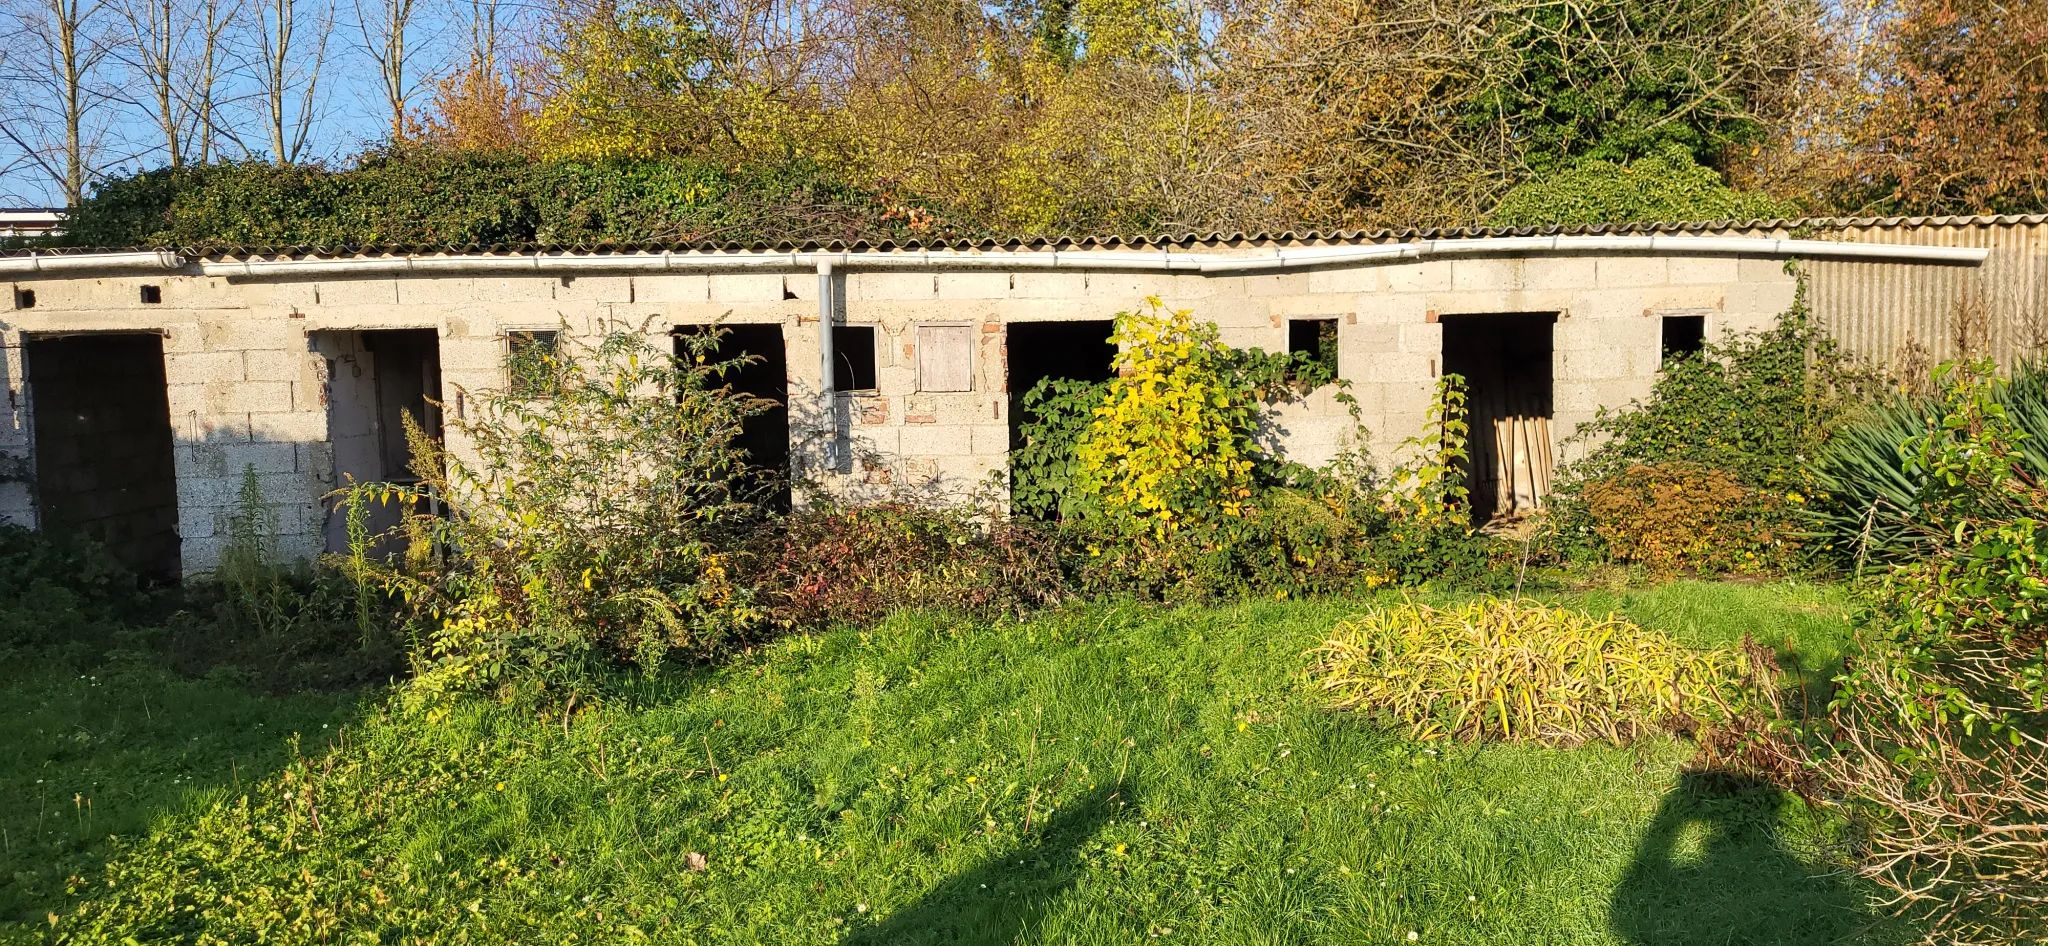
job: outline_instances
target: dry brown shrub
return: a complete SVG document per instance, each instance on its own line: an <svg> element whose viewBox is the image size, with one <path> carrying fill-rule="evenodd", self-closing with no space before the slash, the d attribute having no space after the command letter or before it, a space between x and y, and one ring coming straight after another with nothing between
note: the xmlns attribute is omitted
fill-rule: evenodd
<svg viewBox="0 0 2048 946"><path fill-rule="evenodd" d="M1594 532L1605 542L1610 555L1618 561L1640 564L1662 572L1689 570L1705 573L1774 571L1783 568L1799 544L1793 534L1793 498L1744 486L1728 471L1691 463L1635 464L1616 474L1586 483L1582 493Z"/></svg>

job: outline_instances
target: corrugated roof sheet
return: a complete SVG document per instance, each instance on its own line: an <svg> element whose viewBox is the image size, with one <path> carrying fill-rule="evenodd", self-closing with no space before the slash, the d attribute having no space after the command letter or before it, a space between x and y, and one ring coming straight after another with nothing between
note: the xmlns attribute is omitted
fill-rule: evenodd
<svg viewBox="0 0 2048 946"><path fill-rule="evenodd" d="M2027 226L2048 222L2048 214L2025 215L1897 217L1832 217L1548 226L1309 230L1248 233L1233 232L1085 235L1044 235L998 238L886 241L668 242L656 241L585 244L376 244L353 246L222 245L187 247L77 247L0 250L0 256L30 253L85 253L164 249L199 258L384 256L450 253L486 254L786 251L791 252L850 252L929 249L990 250L1238 247L1279 244L1360 244L1504 236L1613 235L1799 231L1886 228Z"/></svg>

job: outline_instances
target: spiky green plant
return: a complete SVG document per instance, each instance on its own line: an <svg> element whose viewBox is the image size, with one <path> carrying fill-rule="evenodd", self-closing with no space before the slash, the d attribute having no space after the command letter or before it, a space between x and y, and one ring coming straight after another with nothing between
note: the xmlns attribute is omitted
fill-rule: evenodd
<svg viewBox="0 0 2048 946"><path fill-rule="evenodd" d="M1860 418L1838 430L1817 456L1812 471L1816 492L1812 507L1816 528L1846 565L1860 571L1866 564L1909 560L1921 553L1928 521L1920 506L1926 478L1908 468L1906 445L1915 438L1925 437L1940 420L1940 395L1920 396L1898 393L1870 404ZM2022 472L2038 481L2048 479L2048 365L2028 361L2015 369L2010 380L1998 385L1995 398L2024 436L2018 445Z"/></svg>

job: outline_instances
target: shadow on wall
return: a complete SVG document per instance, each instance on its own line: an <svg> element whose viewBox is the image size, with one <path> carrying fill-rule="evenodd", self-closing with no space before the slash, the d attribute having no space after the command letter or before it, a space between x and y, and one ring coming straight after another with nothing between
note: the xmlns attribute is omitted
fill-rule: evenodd
<svg viewBox="0 0 2048 946"><path fill-rule="evenodd" d="M1610 904L1610 925L1621 940L1636 946L1700 946L1704 944L1779 944L1805 946L1870 942L1882 923L1868 911L1867 898L1848 875L1816 867L1787 847L1777 831L1788 799L1780 790L1751 777L1727 771L1684 772L1677 786L1664 798Z"/></svg>
<svg viewBox="0 0 2048 946"><path fill-rule="evenodd" d="M1118 809L1117 802L1132 803L1105 786L1074 801L1049 820L1028 842L947 880L916 901L901 908L876 926L855 931L842 941L843 946L911 946L930 942L962 946L999 946L1036 941L1037 929L1050 909L1076 884L1084 872L1080 850L1095 837Z"/></svg>

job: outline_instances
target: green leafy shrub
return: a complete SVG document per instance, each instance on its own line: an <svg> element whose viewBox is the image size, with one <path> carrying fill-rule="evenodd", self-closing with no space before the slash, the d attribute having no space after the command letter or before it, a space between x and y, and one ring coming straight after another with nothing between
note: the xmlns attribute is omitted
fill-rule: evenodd
<svg viewBox="0 0 2048 946"><path fill-rule="evenodd" d="M1010 452L1011 513L1037 519L1071 519L1093 511L1084 493L1077 488L1077 451L1109 389L1109 383L1062 378L1046 378L1026 392L1021 402L1029 418L1020 425L1022 444Z"/></svg>
<svg viewBox="0 0 2048 946"><path fill-rule="evenodd" d="M394 502L419 511L445 501L458 512L446 517L413 512L403 526L408 547L403 564L387 565L372 559L368 540L353 543L356 574L405 597L420 628L419 679L429 689L486 685L514 677L539 678L611 661L629 661L651 672L672 656L703 657L760 632L767 624L736 556L759 516L749 496L745 453L734 444L744 419L762 408L759 401L733 392L721 378L739 362L711 360L719 333L691 337L689 357L673 358L650 345L644 332L615 326L594 343L548 358L555 373L540 396L521 391L481 392L469 397L467 415L447 419L449 432L468 441L475 460L457 458L409 426L419 487L368 483L351 491L349 503Z"/></svg>
<svg viewBox="0 0 2048 946"><path fill-rule="evenodd" d="M1810 318L1803 281L1794 305L1763 331L1727 335L1706 347L1699 357L1682 357L1666 365L1647 399L1600 413L1569 437L1567 444L1593 442L1595 449L1559 471L1549 505L1558 552L1571 559L1609 559L1617 548L1641 548L1645 540L1621 534L1628 522L1609 519L1606 535L1596 530L1584 493L1587 483L1622 483L1631 467L1677 464L1724 472L1751 494L1737 520L1750 523L1754 530L1739 541L1744 547L1763 549L1808 529L1804 507L1812 460L1877 385L1874 375L1856 365Z"/></svg>
<svg viewBox="0 0 2048 946"><path fill-rule="evenodd" d="M65 647L90 650L109 646L118 625L144 604L134 576L101 548L84 542L60 542L18 525L0 523L0 653L9 648Z"/></svg>
<svg viewBox="0 0 2048 946"><path fill-rule="evenodd" d="M1831 546L1843 564L1905 562L1923 555L1928 524L1920 506L1928 483L1907 446L1936 428L1943 411L1942 391L1924 397L1898 392L1872 402L1839 430L1819 452L1813 465L1815 522L1819 533ZM2009 383L1992 385L1991 395L2024 438L2015 443L2016 461L2025 473L2038 481L2048 479L2048 369L2037 363L2026 363L2015 369ZM1944 381L1960 380L1952 368L1943 377Z"/></svg>
<svg viewBox="0 0 2048 946"><path fill-rule="evenodd" d="M804 158L736 167L679 157L656 160L540 161L518 154L411 148L371 154L346 171L255 161L159 169L99 184L70 221L67 243L94 246L211 246L244 244L290 246L565 244L634 243L712 239L723 241L905 237L911 235L894 197L846 185Z"/></svg>
<svg viewBox="0 0 2048 946"><path fill-rule="evenodd" d="M1511 189L1491 214L1491 222L1501 227L1644 222L1744 220L1798 216L1798 206L1760 193L1738 191L1728 186L1716 171L1698 164L1688 148L1674 145L1659 153L1623 163L1598 158L1581 160L1559 173L1525 182Z"/></svg>
<svg viewBox="0 0 2048 946"><path fill-rule="evenodd" d="M1407 727L1417 739L1500 740L1570 745L1598 739L1622 745L1650 731L1726 721L1763 707L1775 684L1775 667L1765 664L1753 648L1695 651L1619 617L1597 618L1581 612L1527 602L1488 599L1446 610L1409 602L1380 608L1341 623L1315 655L1311 676L1337 707L1380 714Z"/></svg>
<svg viewBox="0 0 2048 946"><path fill-rule="evenodd" d="M1775 494L1742 485L1729 471L1688 463L1636 464L1618 473L1582 484L1578 495L1593 533L1604 543L1608 555L1616 561L1643 565L1663 573L1688 570L1709 574L1725 572L1775 572L1787 567L1801 543L1787 524L1795 523L1799 494Z"/></svg>
<svg viewBox="0 0 2048 946"><path fill-rule="evenodd" d="M936 609L985 616L1020 613L1060 601L1065 589L1057 537L1050 529L1027 522L978 522L972 512L892 503L852 507L813 507L784 516L764 529L756 554L761 569L749 578L758 583L757 602L776 627L819 629L838 624L867 624L897 609Z"/></svg>
<svg viewBox="0 0 2048 946"><path fill-rule="evenodd" d="M1861 871L1895 894L1895 904L1929 922L1932 940L1989 943L2038 943L2048 924L2048 734L2048 487L2024 470L2020 447L2026 436L2008 413L1988 363L1951 366L1931 426L1906 444L1907 472L1919 483L1914 543L1925 557L1892 567L1880 582L1859 633L1860 653L1852 660L1819 738L1805 747L1828 795L1846 804L1864 824Z"/></svg>

